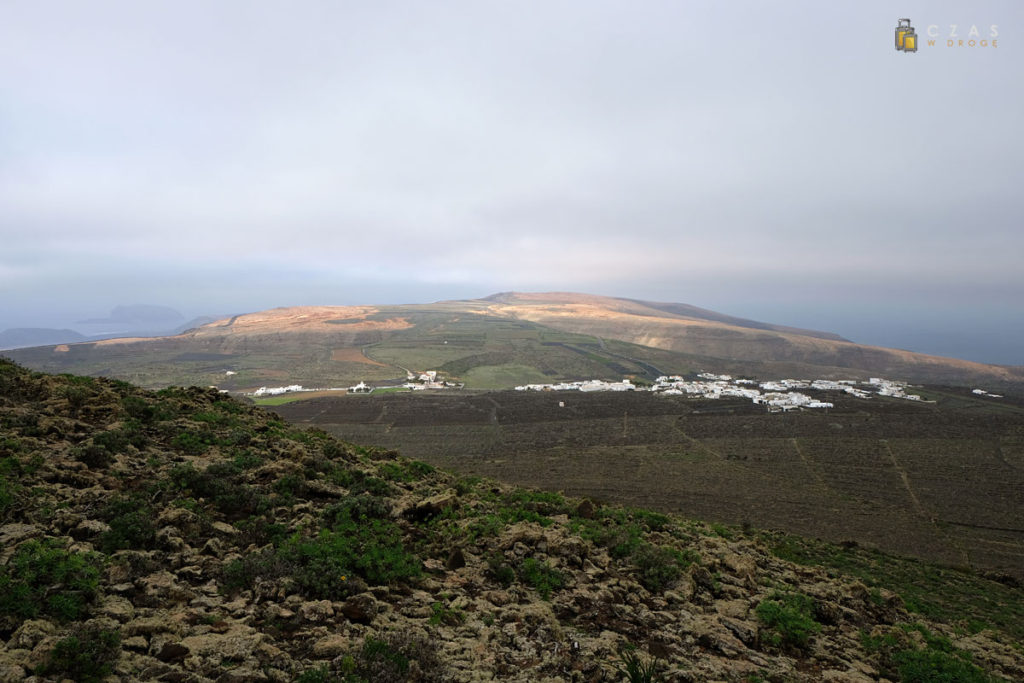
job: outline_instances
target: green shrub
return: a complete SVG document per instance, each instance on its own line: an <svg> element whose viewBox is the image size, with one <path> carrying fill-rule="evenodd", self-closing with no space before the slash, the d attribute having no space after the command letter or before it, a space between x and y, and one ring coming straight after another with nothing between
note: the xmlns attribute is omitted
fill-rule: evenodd
<svg viewBox="0 0 1024 683"><path fill-rule="evenodd" d="M694 558L669 547L657 547L647 543L642 543L635 551L632 556L633 561L639 572L638 579L644 587L653 592L661 592L678 579L682 573L682 570L692 562Z"/></svg>
<svg viewBox="0 0 1024 683"><path fill-rule="evenodd" d="M552 591L562 589L565 584L565 579L561 572L551 566L546 562L539 561L534 558L526 558L519 567L518 576L523 583L537 590L544 600L549 600Z"/></svg>
<svg viewBox="0 0 1024 683"><path fill-rule="evenodd" d="M231 562L225 569L222 579L223 588L229 592L251 587L258 578L277 580L288 577L304 595L320 599L343 599L355 591L365 588L364 580L372 585L394 584L421 574L420 560L403 548L399 528L389 521L374 519L358 521L347 518L338 522L332 530L323 530L315 537L303 537L296 534L280 543L280 547Z"/></svg>
<svg viewBox="0 0 1024 683"><path fill-rule="evenodd" d="M761 601L755 611L758 618L767 628L761 635L762 641L771 646L801 649L806 648L812 635L820 631L821 625L813 619L814 603L810 597L797 593L773 593L769 598Z"/></svg>
<svg viewBox="0 0 1024 683"><path fill-rule="evenodd" d="M421 571L419 559L404 549L400 531L396 525L384 520L374 519L358 523L351 521L340 523L331 531L323 531L313 539L291 539L282 550L300 566L295 579L309 596L327 598L340 594L345 596L345 576L358 575L372 585L393 584L419 575Z"/></svg>
<svg viewBox="0 0 1024 683"><path fill-rule="evenodd" d="M664 531L671 528L673 524L670 518L663 514L651 511L640 509L633 509L632 514L637 523L645 525L650 531L655 532Z"/></svg>
<svg viewBox="0 0 1024 683"><path fill-rule="evenodd" d="M559 514L568 512L570 507L562 495L556 492L544 491L518 490L505 496L506 505L521 507L545 515Z"/></svg>
<svg viewBox="0 0 1024 683"><path fill-rule="evenodd" d="M249 589L253 587L257 579L267 580L277 582L292 576L296 570L295 564L271 548L258 553L253 553L228 563L223 569L220 584L222 591L230 595L242 590Z"/></svg>
<svg viewBox="0 0 1024 683"><path fill-rule="evenodd" d="M171 439L171 446L180 452L191 455L199 455L205 453L209 447L217 443L216 435L206 427L197 431L188 431L180 432Z"/></svg>
<svg viewBox="0 0 1024 683"><path fill-rule="evenodd" d="M407 630L389 632L379 638L368 637L354 661L354 674L374 683L403 683L408 681L412 662L415 661L421 674L420 680L445 680L445 666L438 657L436 644L424 637Z"/></svg>
<svg viewBox="0 0 1024 683"><path fill-rule="evenodd" d="M413 477L402 467L396 463L385 463L380 466L378 470L385 480L401 482L409 482L413 481Z"/></svg>
<svg viewBox="0 0 1024 683"><path fill-rule="evenodd" d="M957 654L928 649L922 650L905 650L895 654L894 663L901 683L988 683L992 679L975 665Z"/></svg>
<svg viewBox="0 0 1024 683"><path fill-rule="evenodd" d="M146 500L138 495L116 498L106 505L102 515L112 529L101 535L98 542L101 550L106 553L124 549L136 550L151 549L156 545L155 513Z"/></svg>
<svg viewBox="0 0 1024 683"><path fill-rule="evenodd" d="M121 428L97 433L93 435L89 443L76 445L71 452L72 456L84 463L91 469L101 469L109 466L116 454L126 452L130 445L139 448L143 448L147 441L137 422L130 422Z"/></svg>
<svg viewBox="0 0 1024 683"><path fill-rule="evenodd" d="M296 683L332 683L341 682L345 680L335 676L331 673L329 668L326 664L312 669L308 669L300 674L295 680Z"/></svg>
<svg viewBox="0 0 1024 683"><path fill-rule="evenodd" d="M431 616L428 621L432 625L438 625L443 624L451 626L457 626L461 624L465 621L465 614L461 610L448 607L438 601L431 605Z"/></svg>
<svg viewBox="0 0 1024 683"><path fill-rule="evenodd" d="M503 586L508 587L515 581L516 575L515 570L505 562L503 557L497 553L488 557L486 575Z"/></svg>
<svg viewBox="0 0 1024 683"><path fill-rule="evenodd" d="M191 415L192 420L220 427L239 427L242 423L241 419L234 414L223 411L210 410L212 411L202 411L196 412Z"/></svg>
<svg viewBox="0 0 1024 683"><path fill-rule="evenodd" d="M416 479L422 479L436 472L436 468L424 462L414 460L410 460L405 462L404 468Z"/></svg>
<svg viewBox="0 0 1024 683"><path fill-rule="evenodd" d="M263 515L258 515L237 521L234 525L241 533L238 539L238 547L245 547L249 545L264 546L268 544L279 546L288 535L288 529L286 525L275 522Z"/></svg>
<svg viewBox="0 0 1024 683"><path fill-rule="evenodd" d="M264 464L264 459L260 454L249 449L239 451L235 451L232 457L232 466L239 472L252 469Z"/></svg>
<svg viewBox="0 0 1024 683"><path fill-rule="evenodd" d="M735 536L733 529L722 524L714 523L709 526L714 533L714 534L726 540L732 540Z"/></svg>
<svg viewBox="0 0 1024 683"><path fill-rule="evenodd" d="M455 484L455 488L457 495L464 496L475 490L476 487L481 481L479 477L468 476L464 476L458 478Z"/></svg>
<svg viewBox="0 0 1024 683"><path fill-rule="evenodd" d="M145 423L149 423L153 421L156 416L156 410L150 402L136 396L124 396L121 400L122 408L125 414L131 418L139 420Z"/></svg>
<svg viewBox="0 0 1024 683"><path fill-rule="evenodd" d="M13 481L9 481L6 473L0 472L0 521L6 520L8 514L14 507L17 497L16 495L21 486Z"/></svg>
<svg viewBox="0 0 1024 683"><path fill-rule="evenodd" d="M642 542L642 530L637 524L629 523L605 525L601 522L596 520L582 520L577 522L577 532L581 537L607 549L613 558L622 559L630 556L639 548Z"/></svg>
<svg viewBox="0 0 1024 683"><path fill-rule="evenodd" d="M351 493L355 494L362 493L368 493L377 496L388 496L394 494L394 489L387 482L382 479L365 475L364 473L357 471L353 481L348 487Z"/></svg>
<svg viewBox="0 0 1024 683"><path fill-rule="evenodd" d="M331 527L351 521L359 522L374 519L390 519L392 508L390 502L386 499L379 497L367 495L356 495L347 497L339 502L327 507L322 514L325 526Z"/></svg>
<svg viewBox="0 0 1024 683"><path fill-rule="evenodd" d="M78 385L69 385L62 388L60 393L62 397L66 399L72 414L76 416L81 409L93 394L88 388Z"/></svg>
<svg viewBox="0 0 1024 683"><path fill-rule="evenodd" d="M0 568L0 614L9 620L18 621L46 614L63 621L69 621L82 618L96 595L101 565L100 557L94 553L71 553L54 540L32 541L21 544L6 566Z"/></svg>
<svg viewBox="0 0 1024 683"><path fill-rule="evenodd" d="M525 521L536 523L543 527L548 527L554 522L548 517L531 509L520 507L503 507L498 509L497 514L504 524L512 524Z"/></svg>
<svg viewBox="0 0 1024 683"><path fill-rule="evenodd" d="M325 458L330 460L345 459L351 459L351 455L349 451L337 441L332 439L324 441L321 445L321 451Z"/></svg>
<svg viewBox="0 0 1024 683"><path fill-rule="evenodd" d="M288 474L281 477L274 483L273 488L276 493L283 498L287 500L291 500L298 496L303 496L307 491L305 479L301 474Z"/></svg>
<svg viewBox="0 0 1024 683"><path fill-rule="evenodd" d="M70 454L78 461L83 463L91 470L97 470L109 467L113 460L113 456L107 449L95 444L84 444L73 447Z"/></svg>
<svg viewBox="0 0 1024 683"><path fill-rule="evenodd" d="M125 452L129 445L144 445L144 439L141 438L141 433L135 429L121 428L122 429L109 430L92 435L92 439L93 443L104 448L109 452L113 454Z"/></svg>
<svg viewBox="0 0 1024 683"><path fill-rule="evenodd" d="M477 539L497 536L505 528L505 523L496 515L491 514L481 516L472 521L466 528L466 535L468 543L474 543Z"/></svg>
<svg viewBox="0 0 1024 683"><path fill-rule="evenodd" d="M933 634L921 624L901 623L879 636L873 637L866 635L862 636L862 643L866 651L879 654L880 672L887 677L905 683L987 683L993 679L971 662L971 654L955 648L946 636ZM923 647L906 636L909 632L916 632L922 635Z"/></svg>
<svg viewBox="0 0 1024 683"><path fill-rule="evenodd" d="M169 478L175 487L213 504L218 510L230 519L240 519L267 508L268 501L252 487L243 482L240 475L241 469L234 461L226 463L214 463L204 470L197 470L190 464L176 466L169 472Z"/></svg>
<svg viewBox="0 0 1024 683"><path fill-rule="evenodd" d="M57 642L46 662L37 669L37 674L47 676L55 675L83 683L89 683L101 681L113 672L113 666L120 656L121 648L120 634L116 631L104 629L94 626L85 626L77 629L69 636Z"/></svg>

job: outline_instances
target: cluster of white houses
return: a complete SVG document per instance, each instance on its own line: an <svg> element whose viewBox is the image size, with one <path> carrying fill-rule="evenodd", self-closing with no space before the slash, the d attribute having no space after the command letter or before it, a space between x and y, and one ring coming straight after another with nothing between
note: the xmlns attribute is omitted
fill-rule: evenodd
<svg viewBox="0 0 1024 683"><path fill-rule="evenodd" d="M245 395L257 398L262 397L276 396L288 393L321 391L344 392L355 394L367 394L373 392L376 387L361 381L357 384L347 387L325 388L306 388L301 385L292 385L276 387L262 387ZM413 390L461 388L465 385L438 379L436 371L429 371L422 373L408 373L406 383L397 386L405 389ZM389 389L399 388L394 386L388 386Z"/></svg>
<svg viewBox="0 0 1024 683"><path fill-rule="evenodd" d="M628 379L624 379L620 382L609 382L601 380L593 379L592 380L565 382L553 384L529 384L514 387L518 391L581 391L585 392L604 391L633 391L639 388Z"/></svg>
<svg viewBox="0 0 1024 683"><path fill-rule="evenodd" d="M293 392L311 391L303 388L301 385L287 385L289 386L273 387L268 387L264 386L259 388L250 394L248 395L255 397L275 396Z"/></svg>
<svg viewBox="0 0 1024 683"><path fill-rule="evenodd" d="M586 392L609 391L648 391L667 396L680 395L711 399L736 397L748 399L756 404L763 405L771 412L785 412L796 409L820 409L833 407L833 403L817 400L803 391L843 392L862 399L867 399L874 395L917 401L923 400L919 395L906 393L907 383L881 378L871 378L866 381L817 379L813 380L791 379L760 381L710 373L700 373L693 379L685 379L680 375L660 376L649 388L636 385L628 379L616 382L595 379L547 384L528 384L514 387L518 391L575 391ZM408 390L461 388L465 385L438 379L436 370L422 373L409 373L405 384L399 386ZM322 389L311 389L298 385L276 387L261 387L248 395L254 397L274 396L295 392L326 391ZM375 387L360 382L354 386L327 390L353 393L371 393ZM995 398L1000 396L976 388L973 393Z"/></svg>
<svg viewBox="0 0 1024 683"><path fill-rule="evenodd" d="M877 395L918 401L922 400L920 396L906 393L906 383L882 378L872 378L867 381L847 380L808 380L786 379L759 382L754 380L735 378L729 375L718 375L710 373L700 373L695 380L688 380L678 375L661 376L648 388L638 387L625 378L622 382L607 382L599 380L592 380L551 384L530 384L515 387L517 391L621 391L644 390L655 392L661 395L684 395L702 398L718 399L725 397L737 397L749 399L755 404L764 405L773 413L805 408L817 409L833 407L833 403L818 400L798 390L841 391L862 399Z"/></svg>
<svg viewBox="0 0 1024 683"><path fill-rule="evenodd" d="M432 370L420 373L407 372L407 382L401 386L407 389L416 390L458 388L462 388L465 384L442 380L437 377L437 371Z"/></svg>

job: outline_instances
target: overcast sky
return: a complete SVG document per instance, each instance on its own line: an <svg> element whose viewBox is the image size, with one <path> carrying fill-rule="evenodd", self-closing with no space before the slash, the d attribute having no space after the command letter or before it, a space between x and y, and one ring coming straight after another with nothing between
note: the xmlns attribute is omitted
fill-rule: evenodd
<svg viewBox="0 0 1024 683"><path fill-rule="evenodd" d="M623 2L537 0L137 2L6 0L0 6L0 327L63 326L123 304L167 304L190 316L303 304L394 303L477 297L504 290L565 290L683 302L771 322L829 329L858 341L1024 365L1024 2ZM923 43L915 55L894 50L894 26L909 16ZM985 40L997 25L997 47L946 47L951 23L966 42L973 24ZM932 23L936 46L924 43Z"/></svg>

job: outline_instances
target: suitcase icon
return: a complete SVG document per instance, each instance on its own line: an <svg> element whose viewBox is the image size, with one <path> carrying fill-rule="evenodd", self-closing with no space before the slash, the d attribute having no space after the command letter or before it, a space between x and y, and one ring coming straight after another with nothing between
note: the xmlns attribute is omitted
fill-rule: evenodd
<svg viewBox="0 0 1024 683"><path fill-rule="evenodd" d="M917 36L909 18L902 18L898 20L898 25L895 30L895 46L897 51L912 52L917 52Z"/></svg>

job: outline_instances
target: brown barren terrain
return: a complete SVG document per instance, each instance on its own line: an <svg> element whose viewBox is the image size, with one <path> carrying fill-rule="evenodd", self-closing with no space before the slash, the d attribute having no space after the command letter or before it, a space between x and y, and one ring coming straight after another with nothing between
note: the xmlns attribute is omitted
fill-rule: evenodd
<svg viewBox="0 0 1024 683"><path fill-rule="evenodd" d="M304 401L274 408L288 420L320 426L347 440L398 449L408 456L466 473L733 524L746 523L839 542L852 541L948 564L1010 573L1024 579L1024 515L1020 495L1024 488L1024 407L970 398L968 392L935 393L936 405L883 399L860 400L830 394L837 407L828 411L772 415L744 400L703 400L630 393L576 393L494 392L482 394L348 396Z"/></svg>

